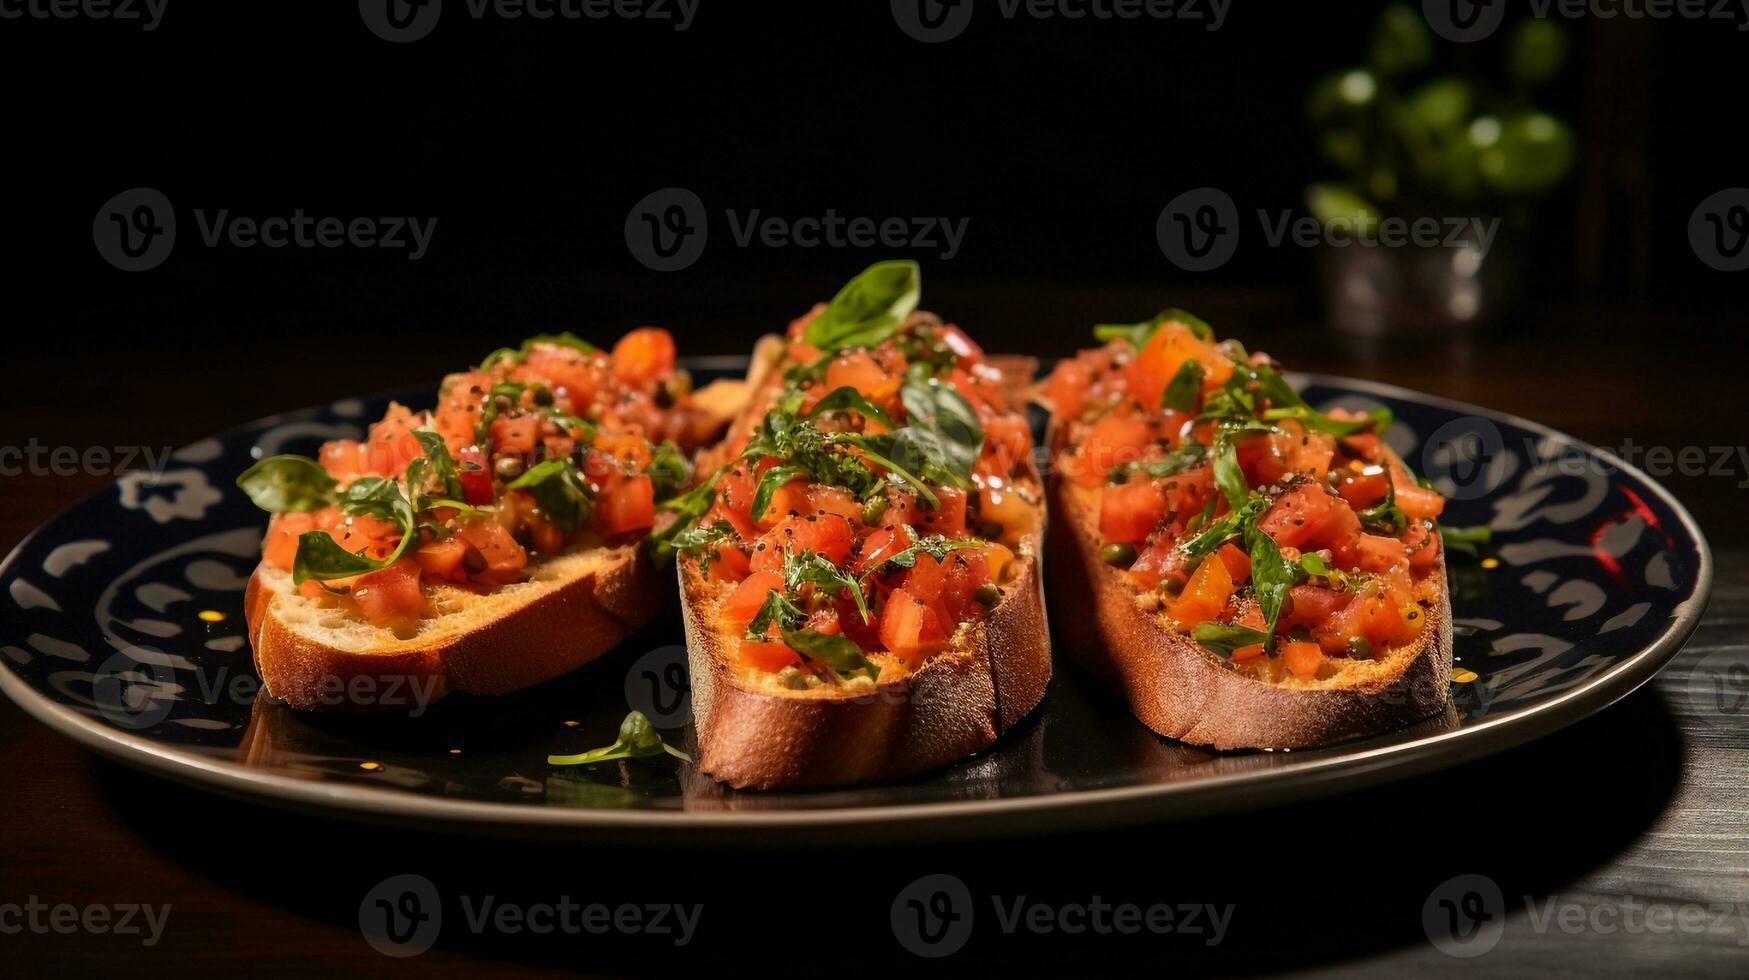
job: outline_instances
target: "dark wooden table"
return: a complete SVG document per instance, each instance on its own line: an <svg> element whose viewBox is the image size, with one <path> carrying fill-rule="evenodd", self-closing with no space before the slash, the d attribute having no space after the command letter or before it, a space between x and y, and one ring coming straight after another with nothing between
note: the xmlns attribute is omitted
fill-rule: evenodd
<svg viewBox="0 0 1749 980"><path fill-rule="evenodd" d="M1608 974L1749 975L1749 711L1724 669L1749 670L1749 538L1738 515L1749 470L1665 478L1710 533L1719 563L1714 597L1701 630L1654 684L1572 728L1488 760L1377 789L1199 822L1167 822L1113 832L874 850L848 838L836 847L755 852L637 849L440 837L287 814L168 784L92 757L0 701L0 948L8 975L122 970L161 975L371 973L407 966L456 974L567 971L670 974L686 966L720 969L740 955L755 969L812 974L1001 964L1012 968L1209 973L1309 970L1387 976L1433 974L1468 965L1503 975ZM1694 350L1669 351L1627 318L1598 311L1556 311L1570 329L1529 331L1427 356L1427 346L1331 349L1284 308L1249 312L1238 331L1297 366L1380 378L1526 415L1604 445L1733 446L1743 442L1736 416L1712 408L1743 404L1741 381L1676 398L1667 380L1693 364ZM6 444L168 447L272 411L430 377L478 345L438 338L382 376L381 365L339 362L313 372L264 355L259 340L178 352L155 344L98 362L58 356L28 357L0 421ZM364 942L357 923L360 899L386 876L423 873L448 892L523 904L557 901L702 903L699 933L685 948L652 936L478 935L448 923L436 948L408 962L384 958ZM987 897L1050 905L1191 903L1233 908L1222 936L1002 933ZM932 872L959 876L984 905L965 951L935 963L913 958L894 942L888 910L905 884ZM1483 874L1501 889L1506 924L1498 946L1478 960L1452 960L1429 941L1422 908L1441 884L1460 874ZM147 948L136 935L9 931L29 900L49 905L169 904L161 940ZM1 549L105 477L7 477L0 517ZM968 323L990 322L1014 301L974 289L932 298ZM1072 293L1052 293L1026 309L1039 322L1085 322L1094 304ZM698 309L735 325L713 336L751 337L759 324L745 311ZM1576 323L1613 341L1577 343Z"/></svg>

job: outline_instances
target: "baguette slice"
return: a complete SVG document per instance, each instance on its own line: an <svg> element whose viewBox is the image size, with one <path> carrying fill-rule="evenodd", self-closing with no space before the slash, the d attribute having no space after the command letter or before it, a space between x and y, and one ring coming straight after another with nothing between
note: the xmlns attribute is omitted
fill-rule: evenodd
<svg viewBox="0 0 1749 980"><path fill-rule="evenodd" d="M454 690L488 695L508 693L566 673L602 655L669 605L672 594L640 546L632 544L575 551L537 564L530 578L483 594L447 585L428 586L427 598L434 615L424 620L417 634L405 639L338 608L326 607L297 593L289 573L263 562L252 575L245 593L245 609L256 667L269 695L295 708L353 710L412 706L408 698L434 699Z"/></svg>
<svg viewBox="0 0 1749 980"><path fill-rule="evenodd" d="M828 785L897 778L949 763L987 748L1040 704L1051 673L1050 649L1036 537L1027 537L1016 551L1017 574L1003 589L1003 599L985 619L961 625L951 645L906 676L886 683L859 678L840 686L794 690L783 686L773 675L737 663L737 637L718 628L717 606L727 588L706 582L692 562L678 562L688 650L700 770L739 789Z"/></svg>
<svg viewBox="0 0 1749 980"><path fill-rule="evenodd" d="M1306 681L1291 677L1271 683L1247 675L1165 622L1156 597L1139 593L1120 570L1100 560L1099 494L1053 475L1050 491L1052 509L1048 544L1053 596L1060 610L1074 611L1058 618L1072 655L1121 691L1135 716L1156 733L1191 744L1227 749L1254 748L1279 749L1305 748L1401 728L1442 710L1448 701L1452 667L1451 609L1443 568L1438 573L1440 602L1426 609L1427 622L1414 642L1384 651L1374 660L1344 663L1333 676ZM1060 433L1052 446L1060 450Z"/></svg>

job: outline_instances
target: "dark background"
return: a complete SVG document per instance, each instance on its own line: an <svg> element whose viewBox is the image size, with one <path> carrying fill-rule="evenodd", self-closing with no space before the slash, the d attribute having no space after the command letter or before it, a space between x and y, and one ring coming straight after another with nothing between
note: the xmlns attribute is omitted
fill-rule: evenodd
<svg viewBox="0 0 1749 980"><path fill-rule="evenodd" d="M1571 68L1539 101L1572 121L1581 141L1576 171L1524 227L1501 231L1526 258L1525 299L1482 337L1358 346L1330 332L1314 289L1315 252L1263 244L1253 214L1302 208L1303 187L1334 174L1316 158L1301 106L1313 79L1364 60L1377 4L1233 4L1220 31L1196 21L1004 20L988 2L958 39L928 46L903 35L885 3L702 3L689 31L649 21L473 18L453 0L429 37L393 45L366 30L355 3L172 3L154 32L112 20L0 20L0 64L9 80L6 162L13 192L3 228L7 360L20 368L0 402L8 443L171 446L272 411L428 380L537 329L565 327L605 342L643 322L670 327L687 353L739 353L889 249L733 247L723 209L777 215L969 218L964 249L949 262L925 253L926 305L964 324L989 347L1061 355L1084 341L1088 324L1181 305L1296 366L1381 378L1522 413L1606 445L1737 445L1736 425L1708 420L1664 381L1713 351L1741 349L1743 277L1706 268L1687 247L1687 217L1703 197L1745 181L1740 150L1742 34L1728 21L1573 20ZM265 218L302 210L313 216L438 218L429 254L416 262L391 249L203 248L193 211ZM1212 184L1234 197L1249 235L1222 269L1191 275L1168 264L1153 238L1159 209L1180 191ZM649 192L673 185L695 190L712 216L711 244L689 270L658 274L638 264L623 241L627 211ZM122 273L98 256L91 221L110 196L141 185L165 192L180 220L175 253L150 272ZM1741 475L1671 481L1711 528L1731 513ZM1490 67L1502 57L1504 30L1480 46L1442 45L1445 65ZM1745 391L1732 370L1702 386L1737 404Z"/></svg>
<svg viewBox="0 0 1749 980"><path fill-rule="evenodd" d="M426 381L534 330L568 328L605 342L643 322L670 327L686 353L739 353L889 250L733 248L721 211L970 218L962 254L924 261L927 305L963 324L989 348L1062 355L1084 342L1089 324L1181 305L1296 366L1381 379L1518 413L1605 445L1740 446L1746 276L1707 269L1686 242L1689 213L1714 190L1746 184L1740 102L1749 37L1724 21L1575 21L1571 70L1543 100L1579 131L1579 165L1521 238L1531 271L1524 301L1489 333L1363 345L1335 335L1320 314L1313 252L1246 241L1220 271L1193 276L1166 263L1153 238L1159 209L1182 189L1226 189L1244 213L1300 207L1304 185L1331 174L1313 155L1302 99L1315 77L1363 59L1376 3L1234 3L1219 32L1191 22L1003 22L985 0L966 35L923 46L897 30L884 0L794 3L704 0L689 32L637 21L474 21L452 0L431 37L395 46L366 31L354 2L171 3L158 30L87 20L0 20L8 206L0 229L7 384L0 387L0 445L171 447L275 411ZM106 764L0 704L7 835L0 899L179 902L168 954L144 957L131 944L28 938L29 963L179 973L385 969L350 921L361 883L437 861L470 889L539 898L559 879L664 896L675 882L746 920L749 930L693 953L702 966L728 946L767 969L822 970L779 951L886 939L864 893L885 895L923 871L954 870L982 890L1075 901L1100 888L1123 898L1176 894L1246 902L1245 938L1218 951L1037 942L995 951L1021 970L1047 959L1110 969L1130 954L1193 973L1362 963L1382 975L1452 966L1423 943L1416 905L1448 875L1480 869L1513 894L1556 892L1748 899L1740 864L1742 740L1686 718L1680 676L1591 720L1499 759L1317 804L1106 834L881 853L857 847L747 855L453 841L287 816L176 789ZM193 209L252 216L437 217L431 252L417 263L388 250L201 247ZM92 217L113 194L139 185L161 189L178 209L179 244L161 268L131 275L107 265L92 245ZM638 264L622 239L627 211L651 190L690 187L712 212L712 243L691 269L660 275ZM1491 965L1520 972L1730 969L1723 949L1538 938ZM416 961L447 973L515 965L643 973L674 965L641 948L467 942ZM0 551L112 474L0 478ZM1741 465L1728 475L1660 477L1694 510L1718 550L1746 544ZM1705 637L1706 649L1741 645L1742 585Z"/></svg>

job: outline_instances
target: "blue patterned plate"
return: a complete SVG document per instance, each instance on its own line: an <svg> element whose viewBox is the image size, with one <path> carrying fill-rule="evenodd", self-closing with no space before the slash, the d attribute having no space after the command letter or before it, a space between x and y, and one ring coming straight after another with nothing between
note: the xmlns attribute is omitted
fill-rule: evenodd
<svg viewBox="0 0 1749 980"><path fill-rule="evenodd" d="M0 565L7 606L0 638L0 688L32 715L94 750L155 773L237 796L367 818L516 833L587 831L620 837L755 841L858 832L864 840L1071 828L1254 807L1447 766L1522 743L1604 707L1648 680L1695 630L1711 586L1712 560L1695 521L1662 487L1618 458L1531 422L1386 386L1324 377L1295 378L1314 406L1389 406L1397 416L1387 440L1448 496L1447 522L1492 526L1494 545L1478 559L1451 558L1458 661L1450 710L1403 732L1311 751L1217 754L1156 738L1063 656L1042 709L988 752L910 781L820 791L734 792L667 758L570 769L548 766L546 757L611 743L628 706L640 708L679 745L690 739L682 636L676 615L664 617L606 657L564 678L503 698L455 696L428 705L414 692L372 692L388 708L372 716L295 713L261 694L245 637L241 591L257 559L264 518L231 483L252 458L281 451L310 452L324 439L358 436L390 396L345 401L271 418L178 450L160 474L132 473L41 527ZM735 360L692 361L702 379L737 371ZM415 407L429 402L424 389L395 395Z"/></svg>

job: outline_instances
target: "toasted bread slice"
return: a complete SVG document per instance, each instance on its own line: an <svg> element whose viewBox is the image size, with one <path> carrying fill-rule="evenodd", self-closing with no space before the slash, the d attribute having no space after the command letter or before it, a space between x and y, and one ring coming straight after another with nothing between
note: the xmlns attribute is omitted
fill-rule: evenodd
<svg viewBox="0 0 1749 980"><path fill-rule="evenodd" d="M896 778L939 766L985 749L1040 704L1052 669L1036 537L1028 537L1016 551L1017 574L1002 589L1002 601L983 619L961 624L949 647L912 672L887 682L858 677L841 684L790 690L776 675L738 664L738 636L719 628L717 606L730 587L708 583L691 562L679 562L700 770L739 789L838 784ZM892 658L878 653L872 659L892 669Z"/></svg>
<svg viewBox="0 0 1749 980"><path fill-rule="evenodd" d="M1442 567L1437 576L1439 602L1426 606L1426 624L1412 643L1383 650L1373 660L1329 660L1317 679L1303 680L1277 670L1271 658L1252 668L1238 667L1172 627L1162 611L1160 595L1142 593L1128 582L1125 573L1100 559L1099 494L1055 475L1050 484L1051 516L1048 558L1053 573L1052 594L1060 609L1075 612L1057 617L1070 653L1121 691L1135 716L1160 735L1218 749L1260 748L1277 749L1303 748L1400 728L1439 711L1448 703L1452 664L1451 610Z"/></svg>
<svg viewBox="0 0 1749 980"><path fill-rule="evenodd" d="M585 549L534 564L529 579L484 594L447 585L427 586L429 615L412 636L403 638L352 613L299 595L288 572L263 562L246 586L245 609L257 669L269 695L299 709L367 709L413 705L405 698L434 699L454 690L491 695L511 692L566 673L605 653L669 605L672 593L638 544ZM399 701L385 704L392 686Z"/></svg>

